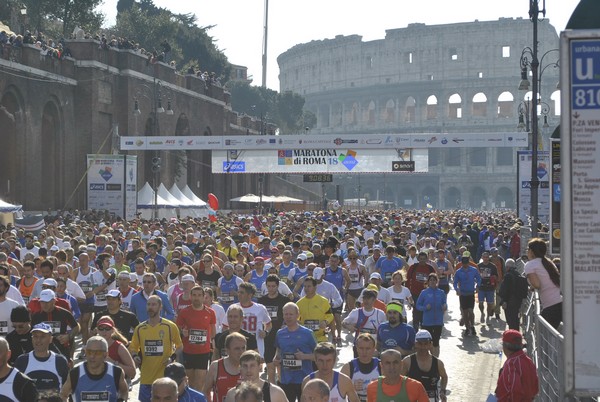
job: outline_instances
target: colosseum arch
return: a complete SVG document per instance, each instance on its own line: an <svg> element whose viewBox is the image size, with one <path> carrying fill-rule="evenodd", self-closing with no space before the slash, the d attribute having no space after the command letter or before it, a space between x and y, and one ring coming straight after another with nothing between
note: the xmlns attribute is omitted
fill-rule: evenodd
<svg viewBox="0 0 600 402"><path fill-rule="evenodd" d="M444 197L444 208L450 209L461 208L462 204L461 193L459 189L455 187L451 187L446 190Z"/></svg>
<svg viewBox="0 0 600 402"><path fill-rule="evenodd" d="M40 165L41 169L39 173L42 178L40 191L44 195L43 200L48 203L44 209L49 208L63 208L61 195L62 183L61 161L64 157L63 152L62 138L64 138L62 113L59 100L54 97L47 101L43 108L42 114L41 133L41 161Z"/></svg>
<svg viewBox="0 0 600 402"><path fill-rule="evenodd" d="M0 141L3 145L0 149L0 172L2 172L0 183L0 198L9 202L23 202L21 192L22 184L17 180L20 167L18 155L18 144L25 142L25 139L19 137L20 127L23 123L21 119L23 115L22 110L23 101L20 93L17 88L12 87L4 94L0 101Z"/></svg>
<svg viewBox="0 0 600 402"><path fill-rule="evenodd" d="M474 209L478 209L482 208L487 207L487 200L486 191L482 188L476 185L471 191L469 199L469 206Z"/></svg>
<svg viewBox="0 0 600 402"><path fill-rule="evenodd" d="M406 100L404 108L404 121L408 123L414 123L416 120L416 101L414 97L410 96Z"/></svg>
<svg viewBox="0 0 600 402"><path fill-rule="evenodd" d="M366 120L369 125L374 125L376 122L376 106L375 102L372 100L368 103L367 110L367 118Z"/></svg>
<svg viewBox="0 0 600 402"><path fill-rule="evenodd" d="M411 209L418 208L417 201L417 197L413 189L408 186L405 186L398 192L399 196L399 202L397 203L399 207L404 208Z"/></svg>
<svg viewBox="0 0 600 402"><path fill-rule="evenodd" d="M505 91L498 96L497 103L498 103L497 108L497 118L514 118L514 102L515 102L513 94L509 91Z"/></svg>
<svg viewBox="0 0 600 402"><path fill-rule="evenodd" d="M501 187L496 191L495 204L496 208L511 208L511 209L515 208L514 196L514 192L510 189L506 187Z"/></svg>
<svg viewBox="0 0 600 402"><path fill-rule="evenodd" d="M360 108L358 102L353 102L351 108L348 113L349 114L348 119L349 124L352 125L357 125L359 121L359 116Z"/></svg>
<svg viewBox="0 0 600 402"><path fill-rule="evenodd" d="M388 99L385 105L384 121L387 123L393 123L396 121L395 110L395 103L393 99Z"/></svg>
<svg viewBox="0 0 600 402"><path fill-rule="evenodd" d="M487 97L483 92L479 92L473 96L472 101L472 116L477 117L485 117L487 114L487 109L488 101Z"/></svg>
<svg viewBox="0 0 600 402"><path fill-rule="evenodd" d="M438 116L438 100L436 96L435 95L431 95L427 98L426 105L426 119L429 120L436 119Z"/></svg>
<svg viewBox="0 0 600 402"><path fill-rule="evenodd" d="M452 119L458 119L462 118L462 97L457 93L453 93L448 99L448 117Z"/></svg>

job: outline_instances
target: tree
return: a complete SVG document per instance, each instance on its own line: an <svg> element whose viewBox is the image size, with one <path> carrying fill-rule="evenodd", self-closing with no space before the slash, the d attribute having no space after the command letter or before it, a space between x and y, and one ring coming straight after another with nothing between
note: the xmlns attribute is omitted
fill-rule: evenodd
<svg viewBox="0 0 600 402"><path fill-rule="evenodd" d="M72 32L75 26L79 26L86 30L94 32L100 28L104 20L104 16L100 12L94 11L102 2L102 0L22 0L23 5L27 7L27 14L30 24L30 30L33 32L38 31L56 35L60 34L65 38ZM53 28L54 21L62 21L62 30L56 33Z"/></svg>

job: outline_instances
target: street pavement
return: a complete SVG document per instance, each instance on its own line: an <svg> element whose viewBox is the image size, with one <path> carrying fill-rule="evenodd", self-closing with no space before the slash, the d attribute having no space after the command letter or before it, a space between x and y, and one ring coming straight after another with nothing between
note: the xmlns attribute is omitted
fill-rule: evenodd
<svg viewBox="0 0 600 402"><path fill-rule="evenodd" d="M500 339L505 327L505 321L493 318L480 325L480 314L476 304L475 309L475 316L477 336L464 337L462 333L464 328L459 325L460 316L459 299L452 289L448 295L448 308L445 325L440 344L440 358L444 364L449 378L447 388L450 392L447 401L476 402L485 401L488 395L494 392L499 370L505 357L495 353L486 353L481 349L487 341L494 339ZM352 350L352 335L346 332L341 349L339 347L338 369L353 357ZM139 376L133 382L129 396L131 401L137 401L139 386ZM408 311L408 319L411 319L412 311ZM75 356L79 354L78 349Z"/></svg>

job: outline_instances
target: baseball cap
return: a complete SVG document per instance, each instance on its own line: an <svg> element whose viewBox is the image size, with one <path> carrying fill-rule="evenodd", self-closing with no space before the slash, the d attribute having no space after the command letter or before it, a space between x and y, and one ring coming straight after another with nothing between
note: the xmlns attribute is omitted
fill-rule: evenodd
<svg viewBox="0 0 600 402"><path fill-rule="evenodd" d="M96 251L97 249L97 247L96 246L92 244L88 244L86 248L89 251Z"/></svg>
<svg viewBox="0 0 600 402"><path fill-rule="evenodd" d="M107 318L101 318L97 323L97 327L102 326L107 326L111 328L114 328L114 324L112 320Z"/></svg>
<svg viewBox="0 0 600 402"><path fill-rule="evenodd" d="M498 248L494 247L493 246L490 250L491 253L498 252Z"/></svg>
<svg viewBox="0 0 600 402"><path fill-rule="evenodd" d="M253 261L256 262L264 262L265 260L264 258L259 256L260 257L255 257Z"/></svg>
<svg viewBox="0 0 600 402"><path fill-rule="evenodd" d="M247 242L243 242L240 246L240 248L249 248L249 246Z"/></svg>
<svg viewBox="0 0 600 402"><path fill-rule="evenodd" d="M523 338L521 333L516 330L510 329L503 332L502 341L504 345L508 348L512 350L519 350L523 348Z"/></svg>
<svg viewBox="0 0 600 402"><path fill-rule="evenodd" d="M31 331L32 332L36 331L43 332L48 334L52 334L52 327L48 324L43 322L35 325L33 327Z"/></svg>
<svg viewBox="0 0 600 402"><path fill-rule="evenodd" d="M186 274L182 276L181 281L182 282L190 281L191 282L195 282L194 276L190 274Z"/></svg>
<svg viewBox="0 0 600 402"><path fill-rule="evenodd" d="M370 284L365 288L371 290L378 292L379 292L379 287L378 289L377 285L374 284Z"/></svg>
<svg viewBox="0 0 600 402"><path fill-rule="evenodd" d="M138 281L138 277L136 273L130 273L130 282L136 282Z"/></svg>
<svg viewBox="0 0 600 402"><path fill-rule="evenodd" d="M106 296L108 297L117 298L121 298L121 294L119 290L117 289L112 289L110 290L109 290Z"/></svg>
<svg viewBox="0 0 600 402"><path fill-rule="evenodd" d="M41 291L40 296L40 301L44 302L48 302L54 299L55 297L55 292L50 289L45 289Z"/></svg>
<svg viewBox="0 0 600 402"><path fill-rule="evenodd" d="M118 274L118 278L122 278L124 277L128 279L130 279L130 275L131 273L126 271L122 271Z"/></svg>
<svg viewBox="0 0 600 402"><path fill-rule="evenodd" d="M515 259L509 258L507 260L506 258L505 265L506 269L510 268L514 268L516 265Z"/></svg>
<svg viewBox="0 0 600 402"><path fill-rule="evenodd" d="M50 251L59 251L59 247L57 245L53 245L50 249Z"/></svg>
<svg viewBox="0 0 600 402"><path fill-rule="evenodd" d="M468 251L464 251L462 255L462 258L469 258L471 257L471 253Z"/></svg>
<svg viewBox="0 0 600 402"><path fill-rule="evenodd" d="M307 255L303 253L302 253L298 255L297 258L299 260L305 261L307 259Z"/></svg>
<svg viewBox="0 0 600 402"><path fill-rule="evenodd" d="M153 236L160 236L161 232L159 230L155 230L153 233Z"/></svg>
<svg viewBox="0 0 600 402"><path fill-rule="evenodd" d="M307 259L310 258L314 258L314 254L312 252L307 251L307 252L303 254L305 254Z"/></svg>
<svg viewBox="0 0 600 402"><path fill-rule="evenodd" d="M373 250L381 250L381 246L377 245L375 245L374 247L373 245Z"/></svg>
<svg viewBox="0 0 600 402"><path fill-rule="evenodd" d="M43 281L42 285L54 287L57 287L57 282L55 279L51 278L47 278Z"/></svg>
<svg viewBox="0 0 600 402"><path fill-rule="evenodd" d="M170 378L179 384L186 376L185 367L181 363L176 362L168 364L164 371L164 376Z"/></svg>
<svg viewBox="0 0 600 402"><path fill-rule="evenodd" d="M323 269L320 267L316 267L313 272L313 278L317 280L321 279L321 278L323 275Z"/></svg>
<svg viewBox="0 0 600 402"><path fill-rule="evenodd" d="M415 338L416 341L423 340L432 340L432 336L430 332L427 330L421 329L416 333Z"/></svg>
<svg viewBox="0 0 600 402"><path fill-rule="evenodd" d="M370 275L369 279L382 279L380 274L378 272L374 272Z"/></svg>

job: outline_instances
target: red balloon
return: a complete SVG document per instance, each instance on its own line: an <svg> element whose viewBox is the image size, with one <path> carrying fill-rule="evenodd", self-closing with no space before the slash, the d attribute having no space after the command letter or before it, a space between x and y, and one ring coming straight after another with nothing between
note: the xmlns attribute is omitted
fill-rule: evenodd
<svg viewBox="0 0 600 402"><path fill-rule="evenodd" d="M208 196L208 204L210 207L212 209L216 211L219 209L219 203L218 199L213 193L209 193Z"/></svg>

